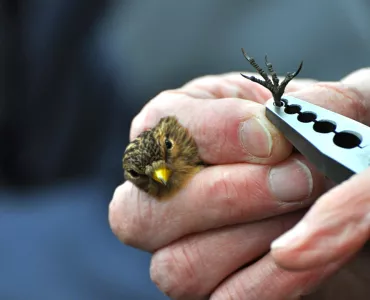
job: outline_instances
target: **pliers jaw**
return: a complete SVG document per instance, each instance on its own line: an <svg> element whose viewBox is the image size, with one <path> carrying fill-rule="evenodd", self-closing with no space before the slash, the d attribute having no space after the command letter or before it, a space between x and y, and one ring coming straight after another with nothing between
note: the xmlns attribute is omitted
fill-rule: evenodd
<svg viewBox="0 0 370 300"><path fill-rule="evenodd" d="M266 116L274 126L278 128L297 150L301 153L325 175L336 183L340 183L348 179L353 175L362 171L368 167L370 162L370 128L365 125L344 116L297 98L283 95L282 100L284 104L282 107L276 106L273 99L266 101Z"/></svg>

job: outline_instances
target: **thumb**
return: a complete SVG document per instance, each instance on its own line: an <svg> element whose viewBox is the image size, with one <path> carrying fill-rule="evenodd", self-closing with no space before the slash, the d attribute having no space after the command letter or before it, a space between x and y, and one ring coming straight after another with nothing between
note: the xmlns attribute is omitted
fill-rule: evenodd
<svg viewBox="0 0 370 300"><path fill-rule="evenodd" d="M345 182L337 186L321 197L307 214L295 227L273 242L271 246L272 255L278 264L285 268L302 270L314 268L318 266L341 260L342 258L356 253L365 243L369 239L370 229L370 167L363 172L354 176Z"/></svg>

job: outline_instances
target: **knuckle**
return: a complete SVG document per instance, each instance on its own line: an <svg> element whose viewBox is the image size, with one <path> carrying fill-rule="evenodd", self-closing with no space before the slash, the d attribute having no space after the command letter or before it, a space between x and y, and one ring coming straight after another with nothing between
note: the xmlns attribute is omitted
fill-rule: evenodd
<svg viewBox="0 0 370 300"><path fill-rule="evenodd" d="M347 88L348 92L347 91L348 98L350 103L349 104L352 108L355 114L355 118L359 121L368 123L369 108L367 102L367 100L363 94L355 87L349 87Z"/></svg>
<svg viewBox="0 0 370 300"><path fill-rule="evenodd" d="M184 99L185 93L178 90L164 90L158 94L150 101L143 107L139 114L134 117L131 123L131 137L135 136L144 130L153 127L159 120L159 119L170 112L174 112L178 110L179 106L179 100Z"/></svg>
<svg viewBox="0 0 370 300"><path fill-rule="evenodd" d="M254 298L254 295L251 293L246 293L242 282L236 278L230 282L226 282L212 295L211 300L242 300L249 296L250 298L247 299L258 299L259 297Z"/></svg>
<svg viewBox="0 0 370 300"><path fill-rule="evenodd" d="M172 299L203 299L204 295L200 281L197 276L196 266L199 264L199 257L193 254L195 252L182 246L170 246L159 250L153 255L150 268L150 272L151 280L157 285L159 289Z"/></svg>
<svg viewBox="0 0 370 300"><path fill-rule="evenodd" d="M360 121L364 121L365 116L367 116L368 112L368 108L366 100L363 94L353 85L341 83L337 83L340 91L347 100L344 104L348 110L349 111L353 113L353 117L357 120Z"/></svg>
<svg viewBox="0 0 370 300"><path fill-rule="evenodd" d="M324 82L319 82L313 85L320 89L320 88L330 92L330 94L336 96L329 96L326 101L326 105L333 109L337 112L361 122L365 121L369 113L369 109L367 103L366 98L361 92L355 85L341 82L332 83Z"/></svg>
<svg viewBox="0 0 370 300"><path fill-rule="evenodd" d="M149 104L153 106L160 106L165 102L167 101L171 103L173 102L173 100L179 99L183 98L186 93L178 89L169 89L167 90L161 91L158 95L153 98L153 99Z"/></svg>
<svg viewBox="0 0 370 300"><path fill-rule="evenodd" d="M215 127L218 129L215 132L215 143L217 146L217 152L220 160L223 161L227 161L229 156L230 144L228 140L228 134L230 131L229 124L226 119L222 118L219 118L219 126Z"/></svg>
<svg viewBox="0 0 370 300"><path fill-rule="evenodd" d="M202 181L202 186L200 188L201 193L207 198L213 199L212 203L215 203L215 209L212 210L212 213L209 217L213 219L215 223L221 220L228 220L232 219L235 221L241 219L245 219L250 213L246 209L244 205L241 205L240 199L246 200L250 198L249 194L242 191L246 190L243 178L235 178L237 177L233 172L233 170L229 170L226 168L223 170L219 170L218 172L214 172L211 180Z"/></svg>
<svg viewBox="0 0 370 300"><path fill-rule="evenodd" d="M161 101L163 101L163 100L168 98L171 92L171 90L164 90L160 92L149 102L148 106L149 105L151 105L156 104Z"/></svg>
<svg viewBox="0 0 370 300"><path fill-rule="evenodd" d="M229 170L225 168L224 170L220 170L211 181L207 182L207 189L210 197L214 198L223 199L226 201L231 201L239 198L239 194L237 184L238 186L238 182L234 181L233 174Z"/></svg>
<svg viewBox="0 0 370 300"><path fill-rule="evenodd" d="M151 101L149 103L145 105L139 114L134 117L131 123L131 127L134 128L140 128L144 129L146 126L151 125L150 122L153 118L155 116L159 113L158 112L154 104L153 106Z"/></svg>
<svg viewBox="0 0 370 300"><path fill-rule="evenodd" d="M131 140L135 138L145 129L148 118L148 110L145 106L140 113L134 117L132 121L131 120L130 133L130 138Z"/></svg>
<svg viewBox="0 0 370 300"><path fill-rule="evenodd" d="M202 156L206 156L209 161L221 163L228 160L230 146L228 140L228 132L230 132L229 125L226 119L216 110L215 112L215 107L218 104L214 102L209 105L204 112L202 116L202 120L197 122L199 124L193 134L197 141L202 147L200 147L200 151L203 151Z"/></svg>
<svg viewBox="0 0 370 300"><path fill-rule="evenodd" d="M131 128L138 128L142 126L143 118L144 115L145 117L146 111L145 107L141 112L132 119L131 124Z"/></svg>

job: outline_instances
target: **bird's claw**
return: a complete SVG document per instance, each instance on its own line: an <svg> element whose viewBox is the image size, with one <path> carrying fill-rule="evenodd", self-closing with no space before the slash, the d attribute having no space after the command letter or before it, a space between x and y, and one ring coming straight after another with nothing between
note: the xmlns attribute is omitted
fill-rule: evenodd
<svg viewBox="0 0 370 300"><path fill-rule="evenodd" d="M272 65L269 61L267 55L265 55L265 64L268 70L268 73L271 75L272 81L271 80L266 73L255 61L253 57L249 57L242 47L242 53L246 59L257 72L265 80L262 80L253 76L249 76L241 74L243 77L248 79L261 85L270 90L274 99L275 105L279 106L283 105L281 98L284 93L286 87L289 82L299 74L301 70L303 65L303 60L300 64L298 68L295 72L288 72L286 76L283 81L279 85L279 79Z"/></svg>

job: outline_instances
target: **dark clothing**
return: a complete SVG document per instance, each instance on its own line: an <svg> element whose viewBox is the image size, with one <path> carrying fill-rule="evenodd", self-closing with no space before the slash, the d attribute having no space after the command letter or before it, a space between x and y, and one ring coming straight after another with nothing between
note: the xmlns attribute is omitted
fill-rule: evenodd
<svg viewBox="0 0 370 300"><path fill-rule="evenodd" d="M267 53L279 74L295 70L302 58L305 64L299 76L327 80L337 80L355 69L370 65L370 5L367 0L305 1L253 1L193 0L189 1L55 0L0 0L0 267L0 299L76 299L80 300L107 299L165 299L149 280L149 255L120 244L110 231L107 219L108 205L115 186L122 181L121 158L127 141L131 119L150 98L163 89L175 88L196 76L232 71L252 70L239 49L243 47L260 62Z"/></svg>

